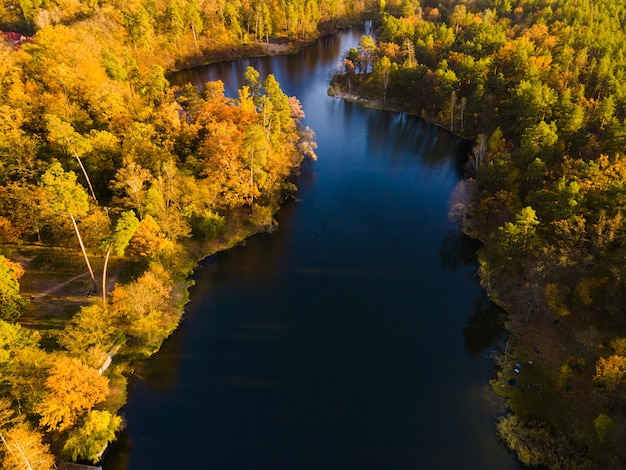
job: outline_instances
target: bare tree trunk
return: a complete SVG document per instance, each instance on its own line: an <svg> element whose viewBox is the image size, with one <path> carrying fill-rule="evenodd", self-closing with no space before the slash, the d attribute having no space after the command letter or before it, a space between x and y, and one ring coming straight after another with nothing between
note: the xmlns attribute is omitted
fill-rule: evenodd
<svg viewBox="0 0 626 470"><path fill-rule="evenodd" d="M194 25L192 24L190 24L193 35L195 46L197 50L199 50L198 41L197 42L197 37Z"/></svg>
<svg viewBox="0 0 626 470"><path fill-rule="evenodd" d="M106 254L103 268L102 281L102 294L103 308L106 313L107 307L107 303L106 298L107 292L106 285L107 271L110 254L112 250L112 244L110 244L107 250Z"/></svg>
<svg viewBox="0 0 626 470"><path fill-rule="evenodd" d="M28 470L33 470L32 465L31 467L30 463L22 450L19 446L15 446L24 462ZM7 442L2 433L0 433L0 439L4 445L5 448L10 452L11 452L11 450Z"/></svg>
<svg viewBox="0 0 626 470"><path fill-rule="evenodd" d="M467 103L467 99L466 97L462 97L461 100L461 129L463 132L464 128L464 116L465 108Z"/></svg>
<svg viewBox="0 0 626 470"><path fill-rule="evenodd" d="M86 263L89 271L92 282L94 287L94 291L97 292L97 285L94 273L92 268L81 236L76 222L75 218L70 211L69 214L73 224L80 246Z"/></svg>
<svg viewBox="0 0 626 470"><path fill-rule="evenodd" d="M85 177L92 196L97 205L97 203L98 203L96 195L85 167L84 166L81 159L75 149L72 146L72 151L75 157L78 162ZM68 139L66 139L68 145L70 145L70 143Z"/></svg>
<svg viewBox="0 0 626 470"><path fill-rule="evenodd" d="M456 92L452 90L451 97L451 115L450 130L453 131L454 129L454 109L456 101Z"/></svg>

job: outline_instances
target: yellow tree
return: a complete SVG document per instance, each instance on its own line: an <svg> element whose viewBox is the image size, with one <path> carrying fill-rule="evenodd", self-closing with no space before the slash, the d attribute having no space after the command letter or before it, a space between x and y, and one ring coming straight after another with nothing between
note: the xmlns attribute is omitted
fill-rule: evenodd
<svg viewBox="0 0 626 470"><path fill-rule="evenodd" d="M129 161L126 165L118 170L112 185L113 189L126 194L126 197L122 198L121 202L130 207L134 207L138 212L139 218L143 219L143 212L146 194L146 186L151 177L151 172L133 161Z"/></svg>
<svg viewBox="0 0 626 470"><path fill-rule="evenodd" d="M65 431L75 425L82 416L92 409L94 405L104 400L108 396L109 390L108 378L99 375L97 370L88 366L77 360L64 356L60 356L50 371L49 375L45 382L46 395L42 401L35 406L35 411L41 416L40 425L51 430Z"/></svg>
<svg viewBox="0 0 626 470"><path fill-rule="evenodd" d="M114 440L116 432L122 427L122 421L121 417L112 415L109 411L92 410L85 418L81 426L76 428L71 431L69 437L64 446L63 453L68 456L75 462L79 459L88 460L95 463L100 459L102 453L108 444Z"/></svg>
<svg viewBox="0 0 626 470"><path fill-rule="evenodd" d="M13 320L20 316L28 302L20 295L18 279L23 275L24 271L20 264L11 261L0 254L0 318L7 320Z"/></svg>
<svg viewBox="0 0 626 470"><path fill-rule="evenodd" d="M122 286L118 285L112 293L112 313L120 322L125 331L131 336L139 340L151 350L156 350L160 344L176 327L178 319L172 300L172 282L170 276L161 265L155 263L135 282Z"/></svg>
<svg viewBox="0 0 626 470"><path fill-rule="evenodd" d="M82 360L94 368L100 368L106 360L107 356L116 343L123 341L123 335L113 324L112 318L102 306L94 303L82 307L79 312L75 314L59 335L58 342L69 354Z"/></svg>
<svg viewBox="0 0 626 470"><path fill-rule="evenodd" d="M25 421L24 416L16 413L17 408L8 398L0 398L0 465L3 470L51 470L54 466L55 460L49 449L48 445L42 443L42 434L33 430Z"/></svg>
<svg viewBox="0 0 626 470"><path fill-rule="evenodd" d="M86 169L81 158L86 153L90 151L91 147L88 141L75 131L71 124L65 122L57 116L50 114L46 114L45 117L48 133L48 140L55 143L63 149L71 152L78 163L82 171L94 200L97 205L97 198L90 179Z"/></svg>
<svg viewBox="0 0 626 470"><path fill-rule="evenodd" d="M3 429L0 430L0 439L4 456L2 459L2 470L52 470L55 466L55 459L47 444L42 443L42 434L33 430L26 424L22 423L7 430Z"/></svg>
<svg viewBox="0 0 626 470"><path fill-rule="evenodd" d="M594 378L597 382L609 388L613 388L626 383L626 356L614 355L607 357L601 357L596 364L596 374Z"/></svg>

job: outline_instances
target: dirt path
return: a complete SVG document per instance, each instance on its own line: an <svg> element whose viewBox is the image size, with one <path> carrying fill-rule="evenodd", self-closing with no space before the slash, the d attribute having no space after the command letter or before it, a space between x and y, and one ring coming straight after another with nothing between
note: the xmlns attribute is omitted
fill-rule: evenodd
<svg viewBox="0 0 626 470"><path fill-rule="evenodd" d="M31 294L34 298L47 296L55 292L59 291L70 284L79 279L85 278L89 278L89 272L85 272L65 281L66 282L59 283L54 285L50 288L44 291L37 294Z"/></svg>
<svg viewBox="0 0 626 470"><path fill-rule="evenodd" d="M82 306L100 300L101 292L95 293L90 276L78 254L67 250L43 250L38 247L28 247L14 257L24 266L25 273L20 282L22 294L31 301L26 313L20 318L20 323L37 328L46 328L45 324L51 324L46 319L68 320ZM123 263L116 262L110 264L107 277L107 293L110 294L119 278L122 271ZM101 288L101 274L103 258L95 256L91 259L97 277L98 292Z"/></svg>

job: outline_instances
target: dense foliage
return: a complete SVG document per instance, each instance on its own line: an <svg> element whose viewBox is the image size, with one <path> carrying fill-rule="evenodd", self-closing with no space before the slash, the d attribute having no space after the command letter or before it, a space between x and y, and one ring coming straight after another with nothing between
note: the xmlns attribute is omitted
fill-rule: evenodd
<svg viewBox="0 0 626 470"><path fill-rule="evenodd" d="M0 239L4 255L0 255L0 395L0 457L2 468L52 468L55 456L95 461L123 424L116 414L125 399L125 377L128 362L152 354L177 326L187 297L188 277L197 259L218 247L225 247L250 234L274 226L272 217L281 202L296 189L291 180L305 156L315 157L314 133L300 124L305 115L297 98L285 96L273 75L262 78L250 67L236 99L226 98L222 82L208 83L201 91L192 86L171 87L165 74L184 64L202 63L218 58L271 52L270 44L308 42L336 25L357 19L371 8L369 2L358 0L223 1L169 0L118 2L35 0L17 1L0 1L0 30L19 33L0 36ZM83 267L74 266L73 276L87 269L92 282L80 308L67 313L60 308L51 318L40 315L20 292L20 280L28 277L29 259L11 260L13 254L29 243L45 253L44 269L50 279L62 265L51 253L81 250ZM31 302L43 305L44 292L31 291ZM115 265L115 286L108 284L107 273ZM26 310L31 328L17 324Z"/></svg>
<svg viewBox="0 0 626 470"><path fill-rule="evenodd" d="M510 312L507 325L514 345L507 353L496 391L509 398L517 419L501 421L500 432L526 463L565 468L600 465L604 468L620 468L626 460L625 402L626 280L626 189L626 42L624 34L626 7L621 1L531 0L417 2L408 0L388 11L382 11L378 42L367 36L345 56L343 72L334 79L329 93L361 95L387 106L413 112L477 141L468 163L469 179L459 185L451 202L451 211L469 234L485 242L479 253L481 281L492 297ZM521 393L520 388L507 385L507 380L516 381L510 362L531 361L534 379L544 393ZM573 446L580 460L567 456Z"/></svg>

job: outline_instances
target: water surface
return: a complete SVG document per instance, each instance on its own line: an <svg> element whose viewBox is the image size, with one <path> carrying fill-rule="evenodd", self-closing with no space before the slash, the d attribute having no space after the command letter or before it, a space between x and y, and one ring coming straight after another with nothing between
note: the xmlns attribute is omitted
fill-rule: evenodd
<svg viewBox="0 0 626 470"><path fill-rule="evenodd" d="M356 45L364 30L354 29L326 39L294 56L253 59L215 65L177 75L176 80L197 83L221 78L232 97L248 64L255 67L263 77L272 72L288 95L298 95L307 114L306 123L317 132L319 161L306 163L298 180L300 201L288 204L278 213L279 232L254 237L244 245L207 259L195 277L196 283L183 323L142 372L142 380L134 381L124 413L128 427L118 443L111 447L103 468L113 469L513 469L519 466L495 438L494 424L498 406L487 385L492 372L489 355L498 334L491 308L475 279L474 245L447 218L447 199L460 176L469 144L412 116L370 109L327 97L328 80L346 50Z"/></svg>

